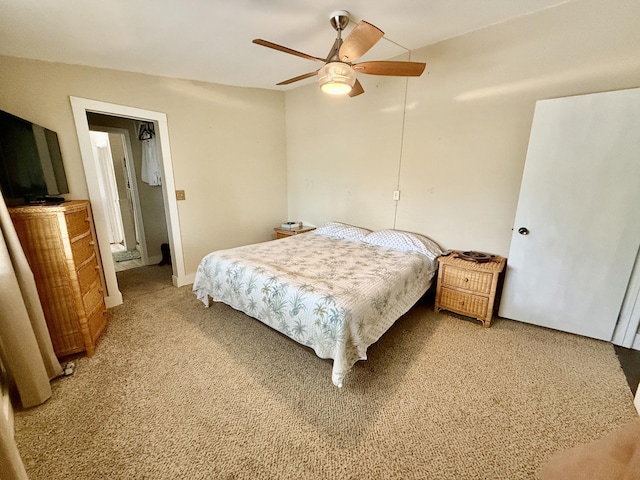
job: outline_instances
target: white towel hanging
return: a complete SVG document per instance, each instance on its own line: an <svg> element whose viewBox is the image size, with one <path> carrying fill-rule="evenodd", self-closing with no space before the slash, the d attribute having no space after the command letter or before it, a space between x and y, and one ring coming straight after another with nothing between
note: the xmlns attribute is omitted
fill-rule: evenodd
<svg viewBox="0 0 640 480"><path fill-rule="evenodd" d="M138 137L142 144L141 181L147 183L151 186L160 186L162 182L161 166L158 153L154 125L152 122L136 122Z"/></svg>
<svg viewBox="0 0 640 480"><path fill-rule="evenodd" d="M142 181L147 183L152 186L158 186L162 185L162 177L160 163L158 156L156 140L155 137L147 140L142 141L142 154L141 177Z"/></svg>

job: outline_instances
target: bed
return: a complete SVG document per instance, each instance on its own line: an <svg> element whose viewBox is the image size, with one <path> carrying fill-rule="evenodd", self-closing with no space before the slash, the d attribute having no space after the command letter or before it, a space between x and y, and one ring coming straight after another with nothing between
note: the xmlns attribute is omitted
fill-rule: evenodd
<svg viewBox="0 0 640 480"><path fill-rule="evenodd" d="M193 286L193 292L208 308L210 300L224 303L257 319L303 345L311 347L319 358L333 359L332 381L335 386L342 387L345 376L358 360L366 360L367 349L381 337L397 319L409 310L430 287L437 269L437 258L442 252L436 243L424 236L396 230L373 231L337 222L330 222L312 232L257 244L216 251L205 256L199 264Z"/></svg>

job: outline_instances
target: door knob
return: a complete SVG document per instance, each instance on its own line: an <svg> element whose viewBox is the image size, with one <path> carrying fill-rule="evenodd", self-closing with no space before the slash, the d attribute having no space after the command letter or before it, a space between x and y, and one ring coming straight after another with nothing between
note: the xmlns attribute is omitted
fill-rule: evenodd
<svg viewBox="0 0 640 480"><path fill-rule="evenodd" d="M528 235L530 233L528 229L524 227L520 227L518 230L518 233L522 235Z"/></svg>

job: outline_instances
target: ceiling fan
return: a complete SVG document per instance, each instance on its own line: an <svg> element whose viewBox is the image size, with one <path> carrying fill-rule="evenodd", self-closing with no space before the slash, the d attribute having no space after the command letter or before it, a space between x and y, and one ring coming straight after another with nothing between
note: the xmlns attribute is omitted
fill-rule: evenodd
<svg viewBox="0 0 640 480"><path fill-rule="evenodd" d="M331 26L337 31L337 37L326 58L321 58L310 55L261 39L254 39L253 43L324 64L320 69L277 83L277 85L287 85L317 75L319 84L324 92L332 94L347 94L352 97L365 93L364 89L356 77L356 73L391 76L421 76L427 64L419 62L381 61L369 61L358 63L353 63L373 47L383 36L385 32L365 21L360 22L343 41L340 34L350 22L349 12L342 10L332 12L329 18Z"/></svg>

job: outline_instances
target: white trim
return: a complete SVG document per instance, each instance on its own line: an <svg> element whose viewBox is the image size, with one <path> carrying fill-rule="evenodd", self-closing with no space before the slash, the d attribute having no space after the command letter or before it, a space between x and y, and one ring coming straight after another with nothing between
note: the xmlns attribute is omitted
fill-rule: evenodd
<svg viewBox="0 0 640 480"><path fill-rule="evenodd" d="M158 135L163 173L162 189L172 261L172 281L175 286L184 285L185 270L176 197L171 154L166 114L158 112L71 96L70 101L75 122L88 190L94 216L94 221L98 238L108 293L105 301L108 308L122 303L122 296L118 288L113 261L108 240L106 217L99 192L95 161L92 153L87 116L87 112L92 112L129 118L146 121L156 121L158 128Z"/></svg>
<svg viewBox="0 0 640 480"><path fill-rule="evenodd" d="M640 321L640 248L639 247L620 311L617 325L613 336L612 343L628 348L632 348L636 350L640 350L640 342L638 342Z"/></svg>
<svg viewBox="0 0 640 480"><path fill-rule="evenodd" d="M162 258L163 258L162 255L154 255L156 256L148 257L147 258L148 263L145 265L156 265L161 262Z"/></svg>
<svg viewBox="0 0 640 480"><path fill-rule="evenodd" d="M634 404L639 415L640 415L640 386L639 384L634 400Z"/></svg>

